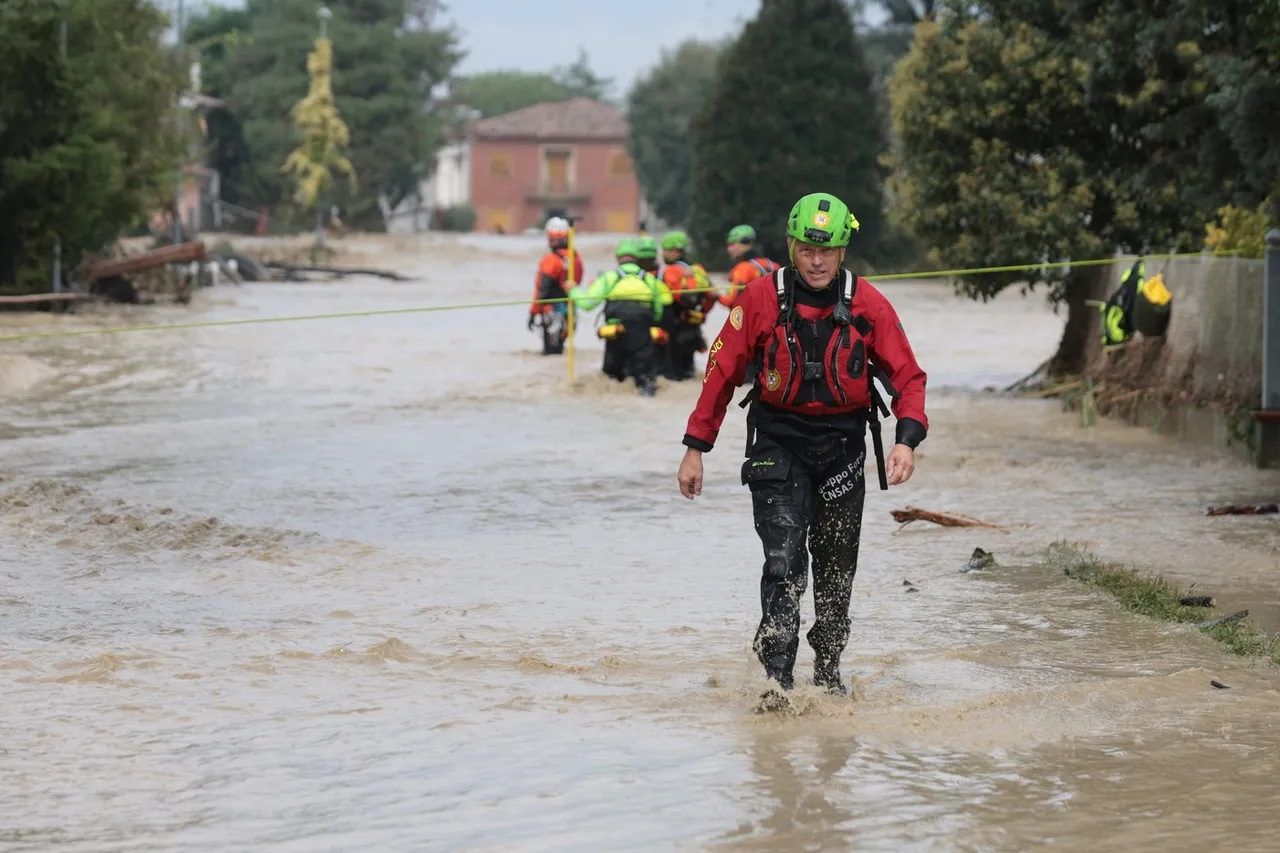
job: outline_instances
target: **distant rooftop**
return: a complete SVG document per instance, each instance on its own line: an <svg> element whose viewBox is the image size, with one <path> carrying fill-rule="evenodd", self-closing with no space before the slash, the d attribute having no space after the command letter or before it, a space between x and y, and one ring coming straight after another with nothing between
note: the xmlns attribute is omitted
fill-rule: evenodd
<svg viewBox="0 0 1280 853"><path fill-rule="evenodd" d="M584 139L625 140L628 134L628 123L616 110L605 104L586 98L577 98L568 101L543 103L500 115L471 122L468 127L477 139L579 140Z"/></svg>

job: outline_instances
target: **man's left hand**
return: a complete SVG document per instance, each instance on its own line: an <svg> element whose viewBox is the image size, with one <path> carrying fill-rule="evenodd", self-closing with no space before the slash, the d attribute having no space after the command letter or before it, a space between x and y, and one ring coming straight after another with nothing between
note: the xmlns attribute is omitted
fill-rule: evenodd
<svg viewBox="0 0 1280 853"><path fill-rule="evenodd" d="M886 465L887 480L890 485L898 485L906 482L911 476L914 470L914 453L912 448L903 444L896 444L892 449L888 457Z"/></svg>

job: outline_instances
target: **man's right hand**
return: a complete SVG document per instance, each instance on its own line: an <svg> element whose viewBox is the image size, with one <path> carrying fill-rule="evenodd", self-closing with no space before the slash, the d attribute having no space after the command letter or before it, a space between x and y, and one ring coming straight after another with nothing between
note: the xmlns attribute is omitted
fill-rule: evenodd
<svg viewBox="0 0 1280 853"><path fill-rule="evenodd" d="M679 466L678 479L681 494L691 500L701 493L703 476L702 452L688 447Z"/></svg>

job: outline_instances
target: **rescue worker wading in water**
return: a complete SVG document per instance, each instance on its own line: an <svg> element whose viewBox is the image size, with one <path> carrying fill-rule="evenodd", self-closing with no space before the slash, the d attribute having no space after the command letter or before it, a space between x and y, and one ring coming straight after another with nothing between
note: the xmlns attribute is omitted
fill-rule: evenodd
<svg viewBox="0 0 1280 853"><path fill-rule="evenodd" d="M765 256L756 246L757 234L751 225L737 225L727 233L727 251L735 263L729 274L729 287L719 298L720 303L726 307L732 307L741 289L749 282L777 270L780 265Z"/></svg>
<svg viewBox="0 0 1280 853"><path fill-rule="evenodd" d="M663 258L666 264L663 270L663 280L673 294L673 304L669 306L664 317L663 325L669 336L665 368L667 379L680 382L695 375L694 353L706 351L707 345L701 333L706 314L716 303L716 293L711 289L707 273L701 264L693 264L684 259L690 241L684 231L672 231L662 238Z"/></svg>
<svg viewBox="0 0 1280 853"><path fill-rule="evenodd" d="M632 239L635 257L635 263L648 275L659 279L658 242L653 238L643 233L638 237ZM657 375L665 375L669 356L669 333L664 320L671 310L669 303L663 307L663 316L651 330L655 345L654 353Z"/></svg>
<svg viewBox="0 0 1280 853"><path fill-rule="evenodd" d="M656 275L659 269L658 260L658 245L655 239L646 235L634 239L636 262L645 272Z"/></svg>
<svg viewBox="0 0 1280 853"><path fill-rule="evenodd" d="M543 354L560 354L567 339L567 321L568 303L539 304L540 300L563 299L567 296L565 286L568 280L568 266L566 262L568 250L569 222L561 217L551 217L545 227L550 251L540 260L537 276L535 280L534 301L530 308L527 328L532 330L536 321L541 321L543 325ZM574 282L582 282L584 268L581 253L574 250Z"/></svg>
<svg viewBox="0 0 1280 853"><path fill-rule="evenodd" d="M745 284L779 269L779 264L766 257L756 246L757 234L750 225L742 224L730 230L727 236L727 252L735 262L729 273L729 286L726 292L719 296L720 303L731 310ZM745 382L750 385L755 379L759 366L757 362L749 364Z"/></svg>
<svg viewBox="0 0 1280 853"><path fill-rule="evenodd" d="M665 306L672 303L671 293L661 281L637 264L638 255L643 253L633 238L621 241L616 252L619 268L602 273L585 293L577 286L569 292L574 305L588 312L604 301L605 323L597 332L606 341L602 372L621 383L628 375L634 378L639 393L651 397L655 395L658 364L655 334Z"/></svg>
<svg viewBox="0 0 1280 853"><path fill-rule="evenodd" d="M754 357L762 357L756 384L746 398L748 439L741 480L751 491L756 528L765 556L761 586L762 615L753 648L769 677L784 691L791 688L799 642L800 602L808 583L808 553L813 557L815 623L806 635L815 655L814 683L834 694L848 694L838 666L850 632L849 606L858 555L865 490L865 432L870 422L881 488L906 482L914 470L914 448L925 438L928 424L924 410L926 375L918 364L894 308L878 290L841 267L856 220L836 197L822 193L804 196L790 212L787 229L790 266L747 284L710 351L702 392L688 423L683 443L688 448L677 472L681 493L690 500L702 492L702 454L713 450L728 403ZM880 463L878 395L870 380L874 374L886 385L897 420L895 444L884 467ZM786 708L786 695L771 687L762 698L761 711Z"/></svg>

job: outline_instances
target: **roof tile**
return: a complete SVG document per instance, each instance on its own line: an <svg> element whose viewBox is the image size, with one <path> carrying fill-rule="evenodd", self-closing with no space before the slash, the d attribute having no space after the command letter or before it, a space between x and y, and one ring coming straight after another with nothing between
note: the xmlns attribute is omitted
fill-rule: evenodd
<svg viewBox="0 0 1280 853"><path fill-rule="evenodd" d="M470 122L471 132L479 139L504 139L519 138L545 140L562 139L603 139L626 140L628 133L628 123L615 109L603 103L587 98L576 98L568 101L541 103L508 113Z"/></svg>

